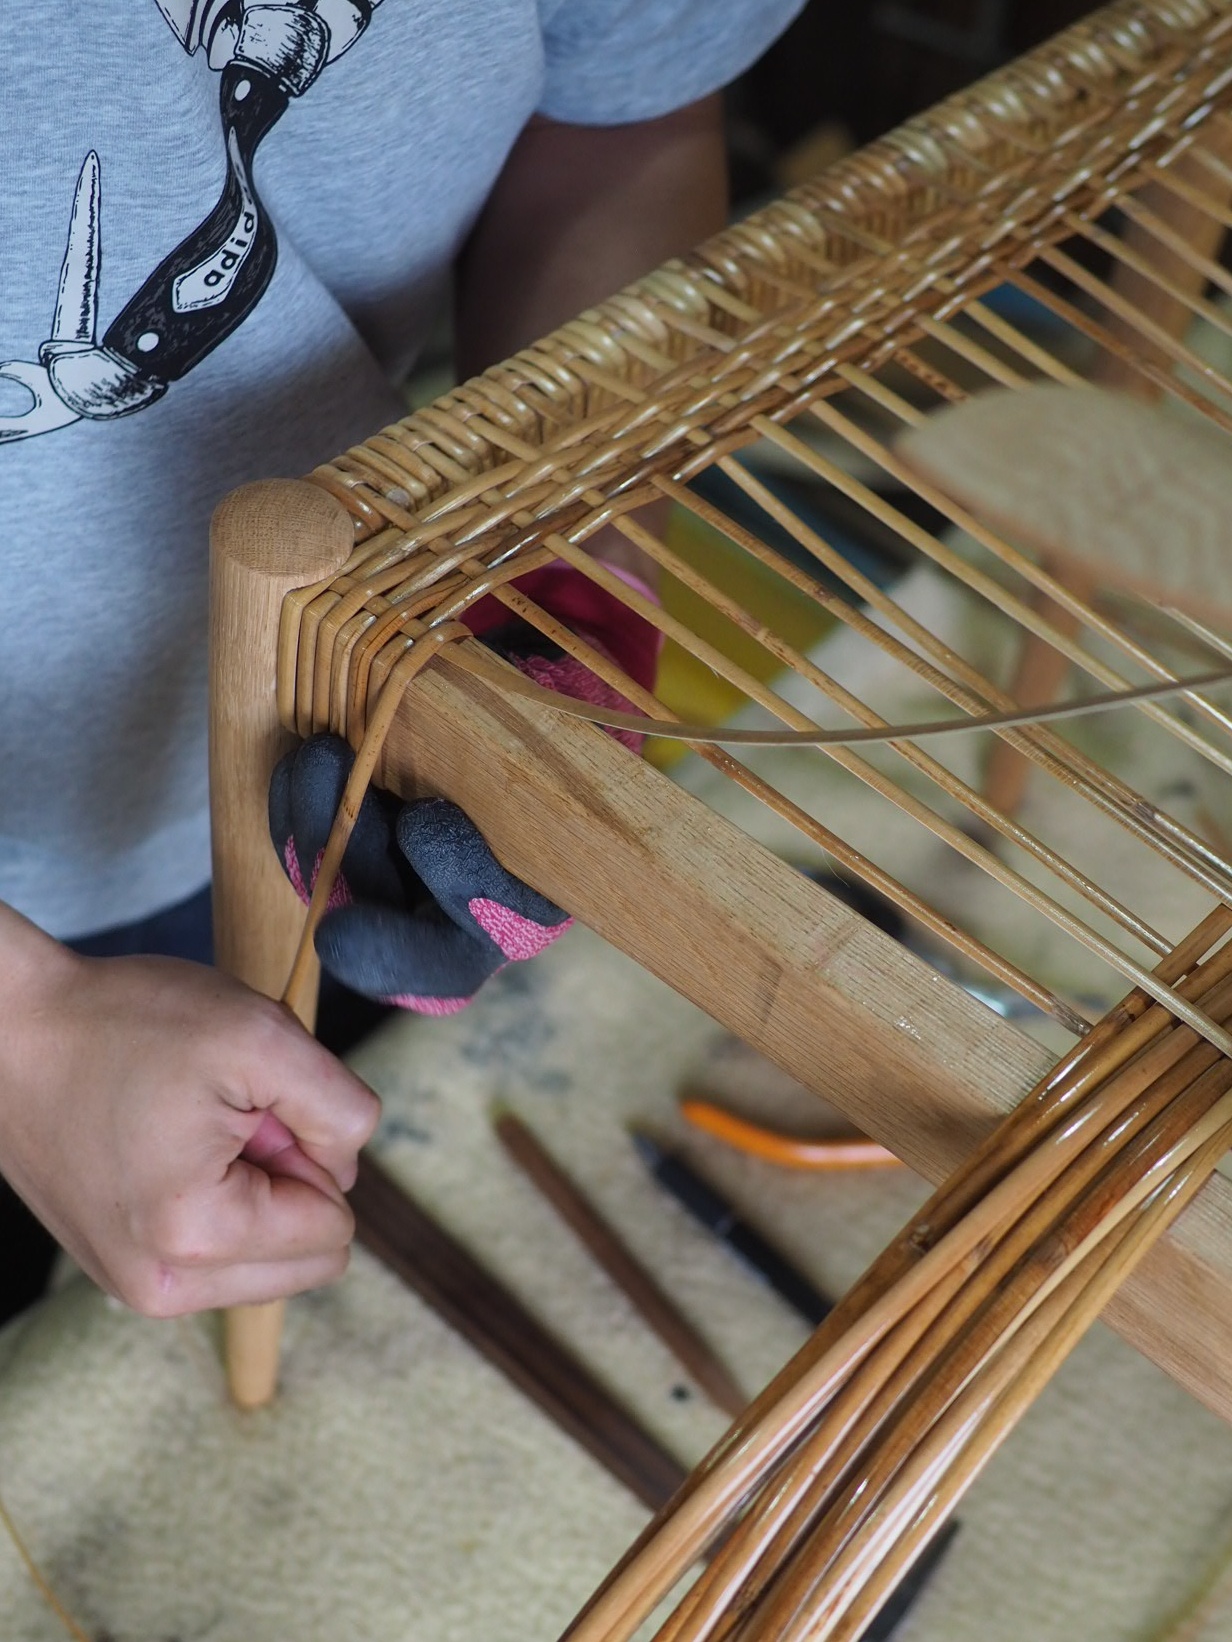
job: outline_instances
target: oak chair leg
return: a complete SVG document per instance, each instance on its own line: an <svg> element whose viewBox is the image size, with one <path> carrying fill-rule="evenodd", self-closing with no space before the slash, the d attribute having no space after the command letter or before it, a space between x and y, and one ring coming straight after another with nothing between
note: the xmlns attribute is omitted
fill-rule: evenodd
<svg viewBox="0 0 1232 1642"><path fill-rule="evenodd" d="M1014 701L1025 706L1048 705L1057 699L1072 664L1067 657L1032 631L1025 635L1009 691ZM1029 760L1006 740L993 737L980 789L992 806L1008 817L1016 816L1023 801L1032 766ZM1071 637L1079 632L1079 623L1071 613L1037 593L1032 602L1036 609L1044 609L1053 625ZM1047 561L1045 567L1079 597L1089 601L1095 590L1093 584L1080 578L1071 568Z"/></svg>
<svg viewBox="0 0 1232 1642"><path fill-rule="evenodd" d="M284 597L292 590L337 574L353 547L353 525L340 503L319 488L304 481L273 481L246 486L224 499L214 514L211 529L210 710L210 770L215 948L219 967L268 997L282 995L305 912L281 869L269 840L266 799L271 770L293 741L278 721L275 691L279 618ZM233 1308L225 1318L225 1351L228 1383L233 1402L245 1409L268 1404L276 1388L284 1301ZM299 1013L310 1031L316 1015L314 1001Z"/></svg>
<svg viewBox="0 0 1232 1642"><path fill-rule="evenodd" d="M1149 184L1137 193L1135 203L1150 210L1164 227L1184 242L1198 258L1217 260L1226 231L1223 222L1160 184ZM1174 339L1183 340L1194 317L1186 302L1132 267L1119 263L1113 270L1111 283L1118 294L1131 302L1136 310ZM1194 263L1179 256L1138 221L1130 219L1121 236L1126 247L1155 268L1179 291L1192 298L1201 296L1207 282L1204 274ZM1159 400L1163 391L1123 359L1101 355L1090 375L1100 385L1150 400ZM1181 156L1170 169L1182 184L1189 184L1226 206L1232 196L1213 174L1191 156ZM1173 361L1134 326L1115 313L1103 316L1107 329L1130 343L1138 354L1171 372ZM1226 122L1211 122L1203 140L1220 161L1232 161L1232 131Z"/></svg>

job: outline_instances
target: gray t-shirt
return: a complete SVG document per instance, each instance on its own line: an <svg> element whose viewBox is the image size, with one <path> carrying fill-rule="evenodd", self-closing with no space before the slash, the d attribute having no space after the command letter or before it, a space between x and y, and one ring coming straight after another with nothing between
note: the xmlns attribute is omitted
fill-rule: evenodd
<svg viewBox="0 0 1232 1642"><path fill-rule="evenodd" d="M402 412L392 385L414 359L454 258L520 130L535 110L567 122L613 124L655 116L710 92L745 68L799 9L800 0L309 0L273 6L221 0L4 0L0 20L0 550L4 587L0 659L0 897L61 937L139 918L196 891L209 877L205 731L206 540L208 515L220 495L253 477L301 474Z"/></svg>

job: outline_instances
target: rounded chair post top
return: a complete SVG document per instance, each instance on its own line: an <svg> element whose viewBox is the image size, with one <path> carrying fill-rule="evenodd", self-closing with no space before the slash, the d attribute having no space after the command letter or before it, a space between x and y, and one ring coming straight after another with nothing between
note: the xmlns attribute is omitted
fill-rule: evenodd
<svg viewBox="0 0 1232 1642"><path fill-rule="evenodd" d="M254 481L226 495L216 507L211 524L212 551L251 572L297 584L323 579L339 570L353 549L355 538L353 519L340 502L320 486L303 479Z"/></svg>

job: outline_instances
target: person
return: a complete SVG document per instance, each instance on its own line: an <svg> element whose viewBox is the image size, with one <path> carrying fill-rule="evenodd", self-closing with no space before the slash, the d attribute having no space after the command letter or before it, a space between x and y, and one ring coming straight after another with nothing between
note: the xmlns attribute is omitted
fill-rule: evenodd
<svg viewBox="0 0 1232 1642"><path fill-rule="evenodd" d="M722 225L725 203L719 93L787 24L801 0L364 0L140 0L104 9L76 0L9 0L0 14L0 107L8 159L0 216L0 546L6 596L0 682L0 1171L89 1275L132 1307L155 1316L270 1299L330 1280L344 1269L353 1226L344 1196L377 1118L376 1098L279 1008L206 966L209 859L205 747L206 525L222 494L251 478L301 474L404 412L397 391L452 278L458 367L465 376L506 355ZM376 798L370 820L387 868L394 837L415 888L410 963L370 986L417 1007L461 1004L492 968L549 940L564 916L503 873L461 813L437 807L407 817ZM272 793L273 826L293 877L312 859L307 841L344 754L313 744ZM540 933L511 952L472 909L491 903ZM361 917L346 953L383 926Z"/></svg>

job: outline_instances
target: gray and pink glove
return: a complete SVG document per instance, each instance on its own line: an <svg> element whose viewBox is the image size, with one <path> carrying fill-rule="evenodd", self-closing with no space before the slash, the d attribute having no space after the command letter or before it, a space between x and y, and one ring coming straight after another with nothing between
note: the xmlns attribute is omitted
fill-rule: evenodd
<svg viewBox="0 0 1232 1642"><path fill-rule="evenodd" d="M455 805L444 799L423 799L408 805L375 788L365 798L315 943L323 967L352 991L425 1014L449 1014L465 1007L483 982L509 962L535 956L570 926L566 913L501 867L474 823ZM301 898L307 901L354 756L346 742L335 735L314 736L280 762L272 778L269 799L270 831L285 869ZM570 567L553 565L520 580L521 590L618 663L636 682L651 688L661 641L656 630ZM536 682L553 691L628 711L631 706L618 692L521 621L510 621L505 606L486 598L466 615L472 631ZM625 731L611 733L632 750L640 752L641 738Z"/></svg>

